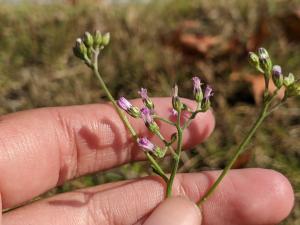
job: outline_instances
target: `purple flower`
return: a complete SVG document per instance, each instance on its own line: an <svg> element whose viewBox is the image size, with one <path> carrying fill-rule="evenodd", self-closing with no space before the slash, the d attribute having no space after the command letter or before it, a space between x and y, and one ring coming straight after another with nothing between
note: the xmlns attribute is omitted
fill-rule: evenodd
<svg viewBox="0 0 300 225"><path fill-rule="evenodd" d="M139 93L139 94L142 98L144 100L149 98L147 93L147 89L145 88L141 88L141 90L137 92Z"/></svg>
<svg viewBox="0 0 300 225"><path fill-rule="evenodd" d="M204 97L206 101L209 101L209 99L212 95L213 97L213 89L208 85L207 85L205 90Z"/></svg>
<svg viewBox="0 0 300 225"><path fill-rule="evenodd" d="M201 92L201 82L200 78L195 76L195 77L192 78L193 84L193 91L194 95L198 93L200 90Z"/></svg>
<svg viewBox="0 0 300 225"><path fill-rule="evenodd" d="M272 71L273 76L277 78L278 79L282 74L282 70L280 66L278 65L274 65Z"/></svg>
<svg viewBox="0 0 300 225"><path fill-rule="evenodd" d="M147 89L143 88L142 87L140 91L138 91L138 92L140 96L141 96L144 103L146 107L153 110L154 109L154 105L150 98L149 98L147 93Z"/></svg>
<svg viewBox="0 0 300 225"><path fill-rule="evenodd" d="M133 106L132 105L125 97L120 97L118 101L117 100L117 105L118 103L119 107L128 112Z"/></svg>
<svg viewBox="0 0 300 225"><path fill-rule="evenodd" d="M154 152L156 148L156 146L150 141L145 137L141 137L143 138L138 138L137 141L138 145L141 149L145 151Z"/></svg>
<svg viewBox="0 0 300 225"><path fill-rule="evenodd" d="M195 77L192 78L193 82L193 92L196 102L200 103L202 101L203 97L203 93L201 87L202 83L201 85L201 81L200 78L195 76Z"/></svg>
<svg viewBox="0 0 300 225"><path fill-rule="evenodd" d="M171 116L173 117L177 117L178 113L176 110L172 108L171 110L170 108Z"/></svg>
<svg viewBox="0 0 300 225"><path fill-rule="evenodd" d="M145 107L144 107L139 111L141 111L141 115L146 125L149 125L153 123L154 122L152 117L151 114L151 110Z"/></svg>

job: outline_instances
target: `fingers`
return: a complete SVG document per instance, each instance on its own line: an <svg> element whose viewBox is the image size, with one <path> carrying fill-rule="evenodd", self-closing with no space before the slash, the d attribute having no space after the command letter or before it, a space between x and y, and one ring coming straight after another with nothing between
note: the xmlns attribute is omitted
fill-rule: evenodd
<svg viewBox="0 0 300 225"><path fill-rule="evenodd" d="M153 177L142 179L115 183L64 194L53 197L16 210L3 215L3 224L8 225L39 225L37 224L50 225L56 224L65 225L83 225L87 224L94 225L99 224L103 225L120 224L142 224L147 218L152 210L155 209L164 198L165 188L161 180ZM223 181L212 197L205 202L202 208L202 223L205 225L213 225L217 224L228 225L254 225L277 224L287 216L291 210L294 200L292 187L286 178L282 175L276 172L270 170L256 169L246 169L242 170L233 170ZM217 177L220 172L207 172L195 174L181 174L177 176L174 189L174 195L185 195L193 201L197 201L204 193ZM173 214L169 216L177 216Z"/></svg>
<svg viewBox="0 0 300 225"><path fill-rule="evenodd" d="M154 211L149 217L143 225L164 225L168 224L177 225L200 225L202 220L201 214L199 209L195 203L186 198L182 197L172 197L165 200L160 204L158 206Z"/></svg>
<svg viewBox="0 0 300 225"><path fill-rule="evenodd" d="M63 182L74 177L100 170L105 170L133 160L143 159L143 153L138 149L115 111L110 105L104 104L94 105L48 108L21 112L0 117L0 190L4 209L10 207L30 199ZM199 143L211 133L214 125L214 120L211 112L199 114L185 134L184 145L189 147ZM158 98L154 99L158 115L170 115L171 102L170 98ZM132 123L140 135L149 135L141 120L131 119ZM174 131L169 125L161 124L162 133L168 138ZM135 100L134 103L141 105L141 100ZM185 101L192 106L192 101Z"/></svg>

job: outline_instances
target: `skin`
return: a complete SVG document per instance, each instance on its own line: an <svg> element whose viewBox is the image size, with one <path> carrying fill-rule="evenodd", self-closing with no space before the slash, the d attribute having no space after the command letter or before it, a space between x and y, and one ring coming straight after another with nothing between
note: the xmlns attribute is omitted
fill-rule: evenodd
<svg viewBox="0 0 300 225"><path fill-rule="evenodd" d="M188 174L177 174L173 192L174 196L186 196L178 198L173 198L163 202L165 191L165 186L162 180L156 176L151 176L143 178L112 183L74 191L38 201L3 214L0 224L7 225L52 225L57 224L68 225L143 224L164 224L166 212L172 212L173 221L178 221L185 215L190 224L201 224L248 225L269 225L278 223L288 216L293 206L294 196L292 188L288 180L278 172L262 169L245 169L231 171L214 194L203 206L200 214L191 201L197 201L205 192L216 178L220 172L216 171ZM17 206L72 178L97 171L103 171L133 161L145 159L143 154L132 140L126 129L113 108L109 104L47 108L32 110L6 115L0 117L0 207L4 209ZM210 135L214 127L214 118L211 112L206 112L198 115L184 135L184 148L187 149L200 143ZM158 115L170 115L170 99L162 98L154 99ZM139 134L150 136L142 121L129 118ZM162 124L161 131L167 138L175 131L168 125ZM131 102L141 107L141 100L135 100ZM192 106L192 102L185 100L186 103ZM151 137L155 143L158 139ZM183 213L185 208L191 209Z"/></svg>

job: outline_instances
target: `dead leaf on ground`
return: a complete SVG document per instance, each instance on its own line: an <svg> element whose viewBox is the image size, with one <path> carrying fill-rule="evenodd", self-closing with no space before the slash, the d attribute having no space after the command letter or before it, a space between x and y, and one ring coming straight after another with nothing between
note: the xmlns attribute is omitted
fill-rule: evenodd
<svg viewBox="0 0 300 225"><path fill-rule="evenodd" d="M260 104L262 102L263 92L264 94L265 82L264 77L260 74L243 74L245 75L235 72L234 72L230 75L230 79L234 81L243 81L247 82L251 84L251 88L254 99L256 104ZM269 89L270 93L272 93L276 90L276 86L274 85L272 81L270 81L269 85ZM284 95L284 88L280 88L282 89L278 92L278 99L282 99Z"/></svg>
<svg viewBox="0 0 300 225"><path fill-rule="evenodd" d="M294 41L299 42L300 40L300 8L298 8L294 10L283 15L279 17L279 20L282 26L282 28L285 32L286 37L291 41Z"/></svg>
<svg viewBox="0 0 300 225"><path fill-rule="evenodd" d="M219 40L217 37L211 36L203 36L192 34L181 34L179 37L179 41L184 47L203 54L206 54L210 48L219 42Z"/></svg>

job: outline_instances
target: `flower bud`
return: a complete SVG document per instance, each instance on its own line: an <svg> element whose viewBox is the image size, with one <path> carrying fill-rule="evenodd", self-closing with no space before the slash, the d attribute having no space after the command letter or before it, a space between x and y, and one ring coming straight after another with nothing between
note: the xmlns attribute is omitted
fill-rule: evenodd
<svg viewBox="0 0 300 225"><path fill-rule="evenodd" d="M201 79L200 81L199 77L194 77L192 78L193 82L193 92L195 99L197 103L201 102L203 98L203 93L201 87L202 83L201 85Z"/></svg>
<svg viewBox="0 0 300 225"><path fill-rule="evenodd" d="M165 154L167 149L164 150L160 148L154 144L148 139L145 137L141 137L143 138L138 138L137 141L138 146L145 152L149 152L153 154L159 158L162 158Z"/></svg>
<svg viewBox="0 0 300 225"><path fill-rule="evenodd" d="M109 44L110 40L110 33L107 33L103 35L102 38L102 45L105 46Z"/></svg>
<svg viewBox="0 0 300 225"><path fill-rule="evenodd" d="M253 52L249 52L248 56L250 64L257 68L259 67L259 57Z"/></svg>
<svg viewBox="0 0 300 225"><path fill-rule="evenodd" d="M288 73L290 74L286 77L284 77L283 83L285 87L287 87L293 84L295 81L294 75L292 73Z"/></svg>
<svg viewBox="0 0 300 225"><path fill-rule="evenodd" d="M140 110L141 114L142 117L146 126L151 132L155 134L159 132L159 127L155 121L154 121L152 116L151 113L150 109L149 109L145 107Z"/></svg>
<svg viewBox="0 0 300 225"><path fill-rule="evenodd" d="M272 71L272 79L275 85L278 89L282 87L283 83L283 79L282 70L280 66L278 65L274 65Z"/></svg>
<svg viewBox="0 0 300 225"><path fill-rule="evenodd" d="M159 158L163 158L165 155L167 151L167 147L164 147L164 149L162 149L158 147L156 147L154 154L155 156Z"/></svg>
<svg viewBox="0 0 300 225"><path fill-rule="evenodd" d="M266 78L269 79L269 74L272 69L272 62L268 53L266 49L264 48L259 48L258 51L259 63L260 61L260 67L264 70Z"/></svg>
<svg viewBox="0 0 300 225"><path fill-rule="evenodd" d="M81 38L77 38L76 41L75 45L73 49L73 51L75 55L76 56L81 59L84 60L87 55L87 49Z"/></svg>
<svg viewBox="0 0 300 225"><path fill-rule="evenodd" d="M102 43L102 35L100 31L98 30L96 30L94 36L94 46L95 48L99 47Z"/></svg>
<svg viewBox="0 0 300 225"><path fill-rule="evenodd" d="M143 151L150 152L155 152L156 148L158 147L156 146L149 140L145 137L141 137L143 138L138 138L137 141L138 145Z"/></svg>
<svg viewBox="0 0 300 225"><path fill-rule="evenodd" d="M147 108L149 108L151 110L155 109L154 108L154 104L150 98L149 98L147 93L147 89L143 88L140 88L142 89L138 92L139 94L142 98L143 102Z"/></svg>
<svg viewBox="0 0 300 225"><path fill-rule="evenodd" d="M300 83L296 82L293 83L287 87L285 92L285 96L288 97L300 96Z"/></svg>
<svg viewBox="0 0 300 225"><path fill-rule="evenodd" d="M84 36L83 41L87 48L89 48L93 46L93 41L94 41L92 36L89 32L85 32Z"/></svg>
<svg viewBox="0 0 300 225"><path fill-rule="evenodd" d="M128 113L131 116L135 118L137 118L141 117L140 111L137 107L132 105L126 98L122 97L117 101L118 106Z"/></svg>
<svg viewBox="0 0 300 225"><path fill-rule="evenodd" d="M176 84L173 89L172 99L172 103L173 109L174 109L178 112L181 111L182 107L182 104L178 96L178 87Z"/></svg>
<svg viewBox="0 0 300 225"><path fill-rule="evenodd" d="M204 99L202 101L201 106L202 110L204 110L205 111L209 109L210 105L210 97L213 96L214 92L213 94L213 89L208 85L207 84L204 95Z"/></svg>
<svg viewBox="0 0 300 225"><path fill-rule="evenodd" d="M141 116L139 108L135 106L134 106L130 108L128 112L129 114L130 115L135 118L140 118Z"/></svg>

